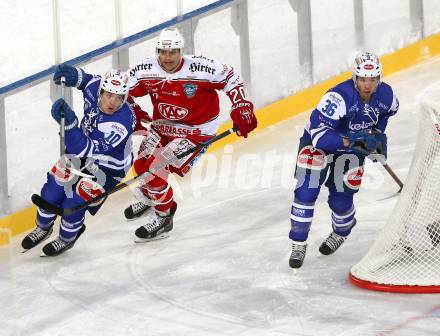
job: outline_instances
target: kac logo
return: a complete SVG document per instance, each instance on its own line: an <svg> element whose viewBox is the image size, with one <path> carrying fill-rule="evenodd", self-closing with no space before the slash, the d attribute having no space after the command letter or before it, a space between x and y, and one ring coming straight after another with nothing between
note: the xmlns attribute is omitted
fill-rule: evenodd
<svg viewBox="0 0 440 336"><path fill-rule="evenodd" d="M164 103L160 103L158 106L159 111L161 115L165 118L169 120L180 120L184 118L184 117L188 115L188 110L184 108L177 106L169 104Z"/></svg>
<svg viewBox="0 0 440 336"><path fill-rule="evenodd" d="M188 98L193 98L195 95L198 88L198 85L194 84L186 83L187 84L183 84L183 88L185 93Z"/></svg>

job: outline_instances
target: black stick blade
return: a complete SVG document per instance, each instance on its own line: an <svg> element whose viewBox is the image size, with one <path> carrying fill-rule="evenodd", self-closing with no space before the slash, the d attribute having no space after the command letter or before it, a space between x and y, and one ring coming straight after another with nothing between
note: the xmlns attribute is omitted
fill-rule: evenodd
<svg viewBox="0 0 440 336"><path fill-rule="evenodd" d="M51 213L61 216L63 215L63 208L61 208L48 202L45 200L40 196L34 193L31 197L32 202L37 206Z"/></svg>

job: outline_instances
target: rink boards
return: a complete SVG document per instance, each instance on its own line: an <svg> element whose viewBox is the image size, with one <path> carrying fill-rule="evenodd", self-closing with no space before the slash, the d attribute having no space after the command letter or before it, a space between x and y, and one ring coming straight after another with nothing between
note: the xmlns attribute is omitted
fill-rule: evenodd
<svg viewBox="0 0 440 336"><path fill-rule="evenodd" d="M257 131L292 117L300 113L314 108L323 93L333 86L351 76L351 72L347 71L295 94L260 109L256 112L258 120L258 127ZM392 53L382 56L381 60L384 71L384 76L386 76L408 68L433 57L440 55L440 34L436 34L407 46ZM35 224L36 208L32 206L0 219L0 245L6 245L10 242L11 238L32 228ZM210 151L221 148L226 144L236 141L238 137L233 135L218 142L211 146ZM222 125L219 132L226 130L233 125L229 122Z"/></svg>

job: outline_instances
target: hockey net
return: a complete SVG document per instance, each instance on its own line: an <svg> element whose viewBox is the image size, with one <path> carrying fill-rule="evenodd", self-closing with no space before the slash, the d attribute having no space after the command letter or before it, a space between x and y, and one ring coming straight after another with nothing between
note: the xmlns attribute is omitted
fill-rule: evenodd
<svg viewBox="0 0 440 336"><path fill-rule="evenodd" d="M373 290L408 293L440 293L440 123L440 104L426 101L422 105L416 149L403 190L389 220L366 255L355 265L351 269L349 280L357 286Z"/></svg>

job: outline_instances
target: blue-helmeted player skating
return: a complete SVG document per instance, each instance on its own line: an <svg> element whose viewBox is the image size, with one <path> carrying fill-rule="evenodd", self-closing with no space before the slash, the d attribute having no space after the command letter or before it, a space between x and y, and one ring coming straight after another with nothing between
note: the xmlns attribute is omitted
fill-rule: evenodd
<svg viewBox="0 0 440 336"><path fill-rule="evenodd" d="M291 211L291 226L289 237L292 241L292 251L289 260L290 267L297 268L302 266L306 252L308 236L314 213L315 203L323 183L329 190L328 204L332 212L331 221L333 230L318 250L325 255L333 253L340 247L356 224L353 196L359 190L364 170L364 159L371 154L387 157L387 139L385 132L389 118L397 112L399 104L395 94L390 86L382 81L382 69L378 56L369 52L364 52L357 55L354 63L352 79L347 80L330 89L322 98L312 113L300 141L295 174L297 181Z"/></svg>
<svg viewBox="0 0 440 336"><path fill-rule="evenodd" d="M132 149L132 136L136 120L132 109L126 101L129 89L127 75L117 70L111 70L102 77L88 74L82 70L66 65L61 65L56 68L54 76L55 83L60 84L61 77L65 78L66 86L76 87L83 92L84 104L84 116L80 124L74 112L63 99L58 99L53 105L51 111L53 118L60 124L62 109L65 114L65 132L66 158L61 158L47 174L47 180L41 191L41 197L52 204L66 208L70 208L90 200L115 186L126 174L130 168L133 160ZM48 256L55 256L72 247L85 228L84 221L86 209L82 209L68 216L61 218L59 237L43 247L43 253ZM30 249L49 237L52 232L56 215L39 208L37 212L36 228L23 239L22 244L23 249ZM97 204L92 204L88 209L93 216L102 204L102 201Z"/></svg>

